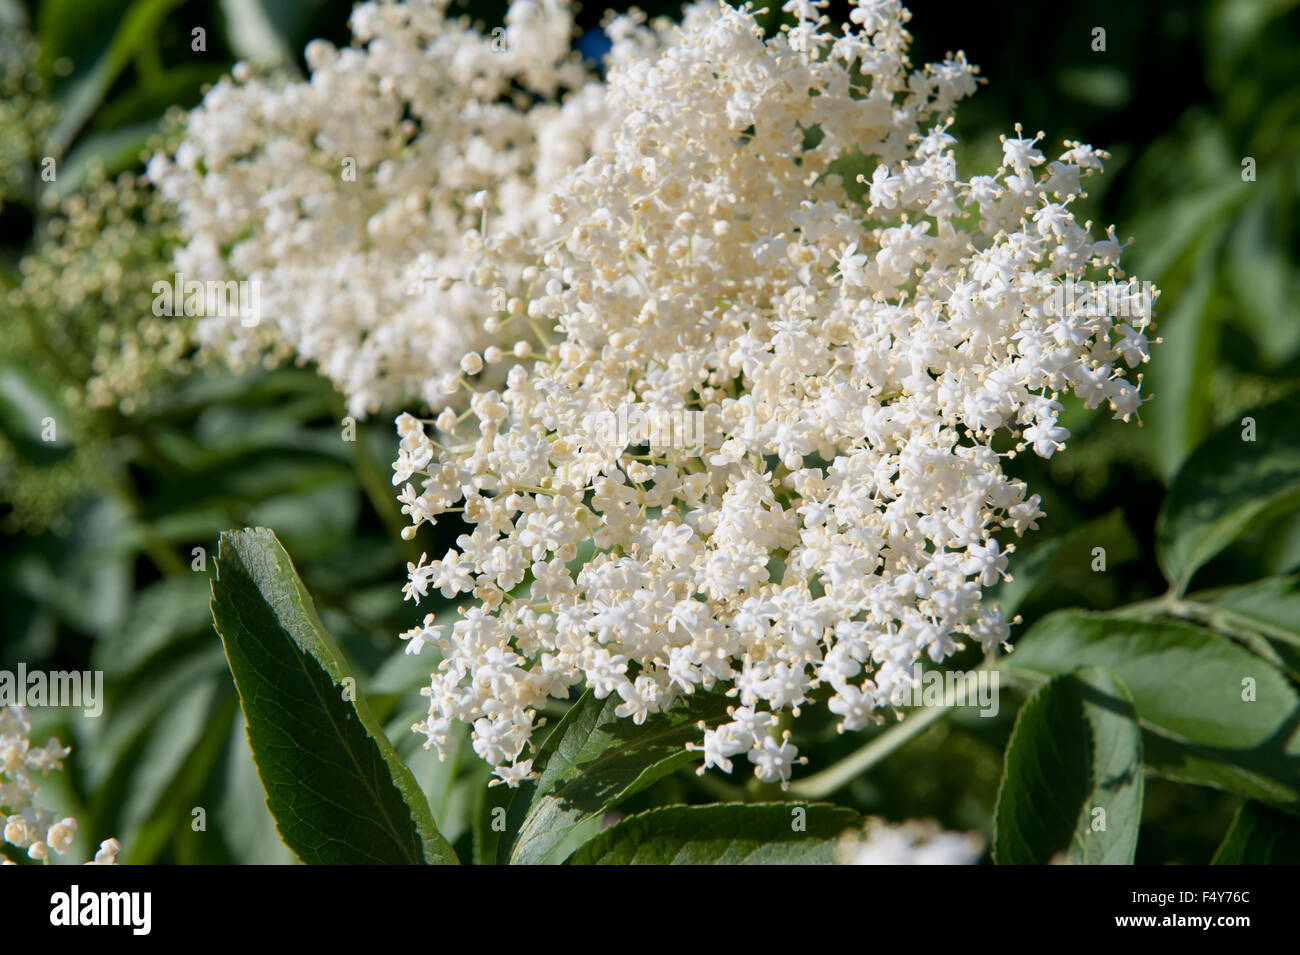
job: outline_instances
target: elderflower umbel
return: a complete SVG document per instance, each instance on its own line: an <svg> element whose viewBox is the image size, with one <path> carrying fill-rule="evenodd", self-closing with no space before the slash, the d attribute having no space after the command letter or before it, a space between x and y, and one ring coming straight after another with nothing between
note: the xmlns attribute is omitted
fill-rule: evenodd
<svg viewBox="0 0 1300 955"><path fill-rule="evenodd" d="M787 781L798 756L777 715L798 714L821 685L843 732L877 720L923 656L938 663L971 641L988 651L1007 642L1009 622L980 595L1007 574L1008 538L1037 527L1040 498L1001 467L1017 451L1050 457L1066 444L1059 397L1070 390L1128 420L1143 401L1125 371L1147 359L1150 302L1120 270L1113 230L1098 240L1068 209L1105 154L1074 142L1049 161L1040 136L1005 136L1002 163L991 175L960 176L949 129L954 103L975 91L975 70L959 55L912 72L906 58L908 13L894 0L859 0L842 32L833 32L816 3L792 3L799 22L766 39L751 9L694 6L661 51L628 57L608 73L607 108L628 117L609 144L557 186L547 201L559 231L522 273L529 316L549 329L535 364L511 367L502 390L476 388L465 420L398 418L401 447L394 480L413 529L455 508L472 527L447 554L411 564L407 597L472 595L475 601L451 627L417 627L408 645L436 644L442 656L428 688L429 718L416 726L441 753L451 744L453 720L473 725L473 748L510 785L526 774L524 755L546 697L566 698L575 685L621 700L616 712L638 724L684 694L721 689L736 700L728 721L702 732L703 770L745 755L762 781ZM699 445L659 447L601 426L631 403L670 417L696 414L703 423ZM1072 304L1063 283L1098 277L1137 303L1123 320ZM874 164L861 205L848 195L834 164L855 147Z"/></svg>
<svg viewBox="0 0 1300 955"><path fill-rule="evenodd" d="M29 740L31 724L27 710L22 706L10 705L0 709L0 838L17 848L26 849L29 857L35 860L47 861L51 852L63 856L71 847L76 836L77 820L70 817L60 819L48 810L34 805L39 788L36 774L44 775L63 768L62 761L71 751L52 738L42 747L33 747ZM93 864L114 864L121 845L114 838L102 843Z"/></svg>
<svg viewBox="0 0 1300 955"><path fill-rule="evenodd" d="M518 0L510 5L504 30L488 35L446 12L450 0L379 1L358 5L350 18L354 44L342 50L316 40L306 50L310 79L279 83L252 77L246 64L213 87L189 117L185 140L171 157L155 156L148 174L177 209L188 244L176 255L176 268L193 280L243 278L259 283L261 317L255 325L242 316L205 316L197 326L201 342L238 365L260 356L314 362L348 399L349 413L360 416L411 397L435 408L446 403L445 376L501 358L532 320L519 306L528 243L555 233L543 199L553 184L607 141L621 117L606 110L600 82L570 47L575 24L568 4L557 0ZM652 33L629 20L612 57L654 41Z"/></svg>
<svg viewBox="0 0 1300 955"><path fill-rule="evenodd" d="M106 424L149 406L161 384L190 369L191 330L184 320L151 315L151 284L166 268L172 237L162 203L129 172L109 180L97 161L57 183L44 183L45 141L61 114L39 69L41 49L23 30L0 29L0 209L10 199L33 203L34 227L10 280L0 290L0 313L5 317L0 342L0 366L30 379L24 387L43 391L56 428L48 437L62 448L58 454L32 458L10 432L0 436L0 527L5 531L66 530L75 510L69 503L85 493L87 476L110 467L112 436ZM40 422L48 413L32 408L33 421Z"/></svg>

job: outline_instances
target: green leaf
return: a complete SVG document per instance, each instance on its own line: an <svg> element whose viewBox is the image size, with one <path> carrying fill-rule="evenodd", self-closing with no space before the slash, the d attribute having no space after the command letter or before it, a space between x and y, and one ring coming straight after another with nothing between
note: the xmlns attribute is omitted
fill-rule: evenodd
<svg viewBox="0 0 1300 955"><path fill-rule="evenodd" d="M124 170L138 165L151 137L158 133L159 121L152 120L86 135L65 159L51 188L54 194L62 198L84 188L94 169L99 169L105 177L111 178Z"/></svg>
<svg viewBox="0 0 1300 955"><path fill-rule="evenodd" d="M191 573L183 576L164 578L138 590L122 622L106 637L96 642L91 652L91 662L110 679L121 678L135 671L158 652L172 645L176 639L205 631L211 637L211 619L209 606L210 582L206 575Z"/></svg>
<svg viewBox="0 0 1300 955"><path fill-rule="evenodd" d="M54 611L57 617L75 628L98 636L111 632L125 615L134 571L134 554L122 551L118 544L125 528L129 527L129 516L116 502L99 496L88 501L86 507L77 509L71 532L57 539L56 549L45 553L29 552L15 571L15 582L29 595ZM78 600L67 600L67 593L77 593Z"/></svg>
<svg viewBox="0 0 1300 955"><path fill-rule="evenodd" d="M1067 95L1088 105L1109 111L1119 111L1131 102L1134 84L1129 74L1120 67L1106 67L1090 66L1084 67L1063 68L1057 74L1056 85Z"/></svg>
<svg viewBox="0 0 1300 955"><path fill-rule="evenodd" d="M121 780L124 798L128 795L130 775L150 745L149 738L165 725L165 714L178 698L192 692L201 685L223 679L226 671L224 658L215 639L202 651L172 660L152 672L134 673L119 686L106 687L105 718L91 721L78 747L81 768L90 787L98 790L115 789L114 779ZM118 807L102 805L96 811L115 811Z"/></svg>
<svg viewBox="0 0 1300 955"><path fill-rule="evenodd" d="M1254 440L1244 440L1245 426L1236 420L1197 448L1177 475L1163 504L1156 526L1157 556L1162 569L1178 594L1184 592L1196 570L1254 525L1300 506L1300 393L1245 415L1254 421Z"/></svg>
<svg viewBox="0 0 1300 955"><path fill-rule="evenodd" d="M355 537L355 529L361 506L360 496L354 482L337 480L326 484L296 492L271 496L258 501L247 510L246 518L250 523L273 528L278 538L302 559L337 548L346 550L349 539ZM396 587L388 591L401 596Z"/></svg>
<svg viewBox="0 0 1300 955"><path fill-rule="evenodd" d="M161 22L181 0L136 0L125 13L111 40L91 68L74 77L60 98L61 118L49 135L44 149L57 158L63 156L85 123L98 107L135 52L155 37Z"/></svg>
<svg viewBox="0 0 1300 955"><path fill-rule="evenodd" d="M1120 680L1107 670L1090 669L1057 677L1040 687L1019 712L1008 747L995 816L994 860L999 864L1046 864L1063 851L1071 864L1132 864L1136 850L1143 801L1142 740L1131 697Z"/></svg>
<svg viewBox="0 0 1300 955"><path fill-rule="evenodd" d="M145 825L156 812L158 804L210 723L219 700L219 686L215 679L208 679L176 695L162 712L153 732L149 734L134 766L123 812L123 823L130 829Z"/></svg>
<svg viewBox="0 0 1300 955"><path fill-rule="evenodd" d="M490 773L474 791L474 802L471 810L473 838L473 864L478 865L491 865L497 862L499 848L507 842L504 832L505 814L515 794L505 786L489 786L491 777Z"/></svg>
<svg viewBox="0 0 1300 955"><path fill-rule="evenodd" d="M268 810L254 760L249 749L245 720L240 712L232 722L231 731L232 736L227 750L224 780L220 780L220 790L215 800L215 810L209 821L209 828L217 830L226 850L236 864L289 864L296 860L293 854L278 837L275 820ZM217 826L211 826L212 819L216 820Z"/></svg>
<svg viewBox="0 0 1300 955"><path fill-rule="evenodd" d="M61 413L61 406L48 385L28 369L15 365L0 366L0 433L21 456L38 465L49 465L67 457L72 449L64 432L69 417Z"/></svg>
<svg viewBox="0 0 1300 955"><path fill-rule="evenodd" d="M1300 571L1300 509L1294 509L1258 524L1236 540L1214 559L1214 565L1223 567L1233 580L1256 580L1287 575Z"/></svg>
<svg viewBox="0 0 1300 955"><path fill-rule="evenodd" d="M1208 14L1209 19L1204 34L1207 41L1208 76L1219 86L1224 86L1232 79L1243 57L1252 55L1257 49L1263 32L1297 5L1296 0L1251 0L1231 2L1224 0L1209 7ZM1278 31L1284 37L1286 32L1284 27Z"/></svg>
<svg viewBox="0 0 1300 955"><path fill-rule="evenodd" d="M1065 610L1044 618L1019 640L1004 669L1008 676L1047 679L1085 666L1111 669L1130 691L1143 733L1144 762L1150 769L1177 781L1206 785L1292 808L1300 808L1300 697L1278 668L1224 636L1186 623L1135 619Z"/></svg>
<svg viewBox="0 0 1300 955"><path fill-rule="evenodd" d="M1300 864L1300 823L1294 818L1254 803L1248 803L1239 808L1230 827L1212 861L1212 865L1251 865Z"/></svg>
<svg viewBox="0 0 1300 955"><path fill-rule="evenodd" d="M147 82L116 96L99 110L94 119L94 129L101 132L159 120L173 107L192 108L201 100L204 89L218 81L227 71L226 63L194 62L179 64L150 77Z"/></svg>
<svg viewBox="0 0 1300 955"><path fill-rule="evenodd" d="M108 45L114 27L125 14L134 0L100 0L89 5L82 0L45 0L34 9L39 52L38 63L40 74L48 85L55 77L54 62L62 58L72 58L80 54L98 54Z"/></svg>
<svg viewBox="0 0 1300 955"><path fill-rule="evenodd" d="M428 713L427 699L415 694L398 716L386 722L386 733L396 741L393 747L409 768L426 795L444 838L452 844L470 829L474 788L487 788L488 778L487 766L475 756L471 747L467 723L457 723L454 730L455 742L446 759L440 759L436 749L424 749L424 736L411 730L413 724L424 719Z"/></svg>
<svg viewBox="0 0 1300 955"><path fill-rule="evenodd" d="M1143 392L1153 400L1142 408L1142 417L1152 430L1144 443L1149 447L1149 463L1161 481L1168 483L1185 460L1213 428L1214 397L1205 384L1220 360L1223 317L1216 296L1218 290L1214 281L1214 257L1217 244L1206 237L1194 255L1191 277L1168 302L1162 297L1159 304L1172 306L1158 316L1163 343L1152 351L1151 360L1144 373Z"/></svg>
<svg viewBox="0 0 1300 955"><path fill-rule="evenodd" d="M132 865L156 863L169 845L173 847L196 834L190 827L193 807L205 805L197 800L204 781L211 775L238 704L228 685L214 677L177 695L141 742L140 758L133 763L121 813L122 824L111 831L124 833L125 862Z"/></svg>
<svg viewBox="0 0 1300 955"><path fill-rule="evenodd" d="M1010 618L1030 601L1042 598L1051 600L1054 607L1075 605L1098 590L1098 574L1092 568L1095 559L1093 551L1098 547L1104 548L1107 570L1112 570L1137 557L1139 553L1137 543L1124 518L1123 510L1117 508L1106 515L1073 527L1067 532L1033 544L1022 554L1018 550L1013 559L1011 580L1002 581L991 596Z"/></svg>
<svg viewBox="0 0 1300 955"><path fill-rule="evenodd" d="M296 69L296 54L301 33L319 15L314 4L281 0L219 0L231 47L240 58L262 65Z"/></svg>
<svg viewBox="0 0 1300 955"><path fill-rule="evenodd" d="M1277 177L1260 182L1259 195L1242 210L1234 222L1232 238L1226 243L1221 282L1231 291L1237 307L1233 309L1234 317L1256 342L1255 353L1261 370L1277 370L1289 363L1300 345L1300 305L1297 301L1296 275L1291 256L1287 253L1288 239L1283 224L1288 203Z"/></svg>
<svg viewBox="0 0 1300 955"><path fill-rule="evenodd" d="M1204 609L1203 619L1211 628L1229 632L1244 630L1258 635L1269 644L1278 663L1289 671L1300 682L1300 574L1291 576L1267 578L1235 587L1197 593L1186 602L1199 612Z"/></svg>
<svg viewBox="0 0 1300 955"><path fill-rule="evenodd" d="M356 681L319 620L314 605L285 551L268 529L252 528L221 535L211 606L247 719L249 740L272 814L286 843L307 863L455 864L455 854L437 831L426 800L408 769L397 757L365 701L355 693Z"/></svg>
<svg viewBox="0 0 1300 955"><path fill-rule="evenodd" d="M702 806L669 806L634 815L614 825L580 848L570 864L624 865L629 864L671 865L804 864L834 864L836 840L846 831L862 824L859 816L851 810L827 804L785 803L725 803Z"/></svg>
<svg viewBox="0 0 1300 955"><path fill-rule="evenodd" d="M605 811L698 756L685 747L700 737L699 721L714 725L725 719L727 699L719 695L698 693L677 701L666 712L650 715L640 727L613 712L622 701L614 695L598 701L589 690L566 714L541 747L534 761L540 778L522 784L508 804L505 830L498 844L498 862L520 864L560 863L579 843L587 825L597 825Z"/></svg>

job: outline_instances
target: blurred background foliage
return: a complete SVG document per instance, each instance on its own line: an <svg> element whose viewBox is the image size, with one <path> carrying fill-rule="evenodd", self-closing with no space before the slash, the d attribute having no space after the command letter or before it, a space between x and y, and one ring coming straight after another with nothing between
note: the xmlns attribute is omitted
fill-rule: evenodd
<svg viewBox="0 0 1300 955"><path fill-rule="evenodd" d="M99 720L57 710L38 711L38 730L74 746L68 772L48 777L46 795L82 821L75 858L112 834L123 841L123 862L286 862L248 752L234 689L207 606L212 559L220 530L255 523L273 528L287 548L395 743L429 794L441 830L465 859L487 774L471 753L439 765L407 728L425 709L418 691L430 662L400 655L397 635L430 608L402 604L403 563L413 558L388 480L396 442L388 415L357 423L354 441L344 440L342 402L311 368L261 369L238 376L189 354L184 320L152 317L149 287L169 274L172 237L165 213L136 182L145 155L172 136L169 112L197 104L205 87L241 58L294 75L309 38L347 42L347 0L0 0L0 668L103 670L108 704ZM1014 464L1043 498L1048 516L1017 552L1000 599L1027 624L1060 607L1110 608L1165 591L1153 551L1155 515L1179 464L1215 429L1300 386L1300 243L1296 197L1300 176L1300 1L1286 0L1090 0L1080 4L911 2L915 64L962 48L990 82L958 110L959 160L987 172L1012 124L1108 149L1112 157L1085 204L1089 216L1135 239L1126 267L1163 289L1156 316L1163 341L1146 372L1141 429L1071 406L1069 451L1046 462L1021 456ZM836 801L895 818L934 817L950 828L989 831L1003 753L1020 697L1008 687L998 718L962 710L835 794ZM1207 862L1241 799L1150 779L1139 862ZM1300 510L1292 509L1244 538L1197 573L1198 589L1288 574L1300 569ZM632 799L622 810L746 795L739 785L685 770ZM810 710L797 726L798 746L821 769L862 745ZM472 3L470 14L490 25L500 21L505 3ZM460 532L450 525L415 548L433 552ZM1092 548L1107 548L1108 573L1091 572ZM581 11L583 28L598 30L603 6ZM674 13L681 5L647 3L648 13ZM54 159L55 181L41 179L45 158ZM54 441L41 433L47 417L58 425Z"/></svg>

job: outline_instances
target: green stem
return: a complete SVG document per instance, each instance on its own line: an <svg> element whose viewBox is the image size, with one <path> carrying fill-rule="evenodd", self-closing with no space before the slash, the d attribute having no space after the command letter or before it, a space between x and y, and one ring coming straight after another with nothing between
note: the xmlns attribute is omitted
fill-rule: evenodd
<svg viewBox="0 0 1300 955"><path fill-rule="evenodd" d="M828 768L791 784L787 792L799 798L820 799L829 796L872 767L950 712L951 707L944 705L915 712L879 735L850 755Z"/></svg>
<svg viewBox="0 0 1300 955"><path fill-rule="evenodd" d="M1160 597L1132 604L1109 611L1107 615L1148 619L1165 617L1198 623L1229 635L1241 637L1261 636L1300 646L1300 639L1293 633L1264 621L1243 615L1231 609L1204 603L1193 598L1179 597L1173 589Z"/></svg>
<svg viewBox="0 0 1300 955"><path fill-rule="evenodd" d="M938 721L947 717L955 708L955 700L945 700L943 705L914 710L900 722L881 733L856 751L828 768L791 784L787 792L796 798L815 799L826 798L878 763ZM990 656L975 671L1000 670L1002 661Z"/></svg>
<svg viewBox="0 0 1300 955"><path fill-rule="evenodd" d="M1182 599L1170 603L1170 613L1174 616L1197 622L1230 635L1243 637L1258 636L1274 639L1300 647L1300 640L1294 633L1261 620L1246 616L1227 608L1214 606L1189 599Z"/></svg>
<svg viewBox="0 0 1300 955"><path fill-rule="evenodd" d="M1153 618L1173 613L1179 602L1177 595L1171 590L1158 597L1133 603L1104 612L1103 615L1108 616L1134 617L1144 619Z"/></svg>

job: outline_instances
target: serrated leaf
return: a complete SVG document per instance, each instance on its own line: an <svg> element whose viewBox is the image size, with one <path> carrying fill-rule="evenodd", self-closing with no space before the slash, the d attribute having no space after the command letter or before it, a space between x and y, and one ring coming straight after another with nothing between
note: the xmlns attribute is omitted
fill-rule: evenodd
<svg viewBox="0 0 1300 955"><path fill-rule="evenodd" d="M1128 619L1118 616L1064 610L1044 618L1019 640L1004 667L1008 676L1047 679L1084 667L1102 667L1113 671L1130 691L1143 733L1144 764L1170 779L1220 788L1277 805L1300 809L1300 698L1282 673L1272 664L1224 636L1196 626L1170 621Z"/></svg>
<svg viewBox="0 0 1300 955"><path fill-rule="evenodd" d="M209 822L210 827L217 830L226 850L236 864L289 864L296 861L291 850L278 838L275 819L267 809L262 785L248 745L247 725L241 712L236 714L231 727L231 739L227 748L224 774Z"/></svg>
<svg viewBox="0 0 1300 955"><path fill-rule="evenodd" d="M487 786L486 765L477 759L470 746L468 724L458 723L454 729L454 744L446 759L440 759L436 749L424 749L424 736L412 731L412 725L427 717L427 702L416 694L408 705L399 709L399 715L386 723L386 731L394 743L395 750L407 765L426 796L444 838L452 844L471 827L472 795L467 781L472 773L482 768L483 774L474 778L474 782L483 788ZM470 772L463 772L463 764L471 761Z"/></svg>
<svg viewBox="0 0 1300 955"><path fill-rule="evenodd" d="M508 804L505 833L500 838L496 858L504 864L561 862L576 845L578 827L598 822L605 811L696 757L685 746L700 736L699 721L715 724L725 718L727 699L718 695L699 693L676 701L666 712L650 715L641 726L613 713L622 700L613 695L598 701L589 690L566 714L541 747L533 763L540 778L522 784Z"/></svg>
<svg viewBox="0 0 1300 955"><path fill-rule="evenodd" d="M1156 529L1157 560L1176 593L1183 593L1197 570L1247 530L1262 521L1300 506L1300 393L1244 415L1254 420L1254 440L1243 440L1244 424L1239 420L1218 431L1193 452L1175 478L1158 517Z"/></svg>
<svg viewBox="0 0 1300 955"><path fill-rule="evenodd" d="M363 698L354 691L357 684L315 611L314 605L284 549L267 528L252 528L221 535L211 604L248 724L248 737L272 814L286 843L307 863L455 864L455 854L436 829L428 804L411 774L398 758Z"/></svg>
<svg viewBox="0 0 1300 955"><path fill-rule="evenodd" d="M1132 864L1135 855L1142 810L1143 791L1141 732L1129 692L1114 674L1102 669L1088 669L1054 678L1039 688L1020 710L1008 747L995 816L994 860L999 864L1046 864L1063 851L1070 864Z"/></svg>
<svg viewBox="0 0 1300 955"><path fill-rule="evenodd" d="M793 865L834 864L836 843L843 832L861 825L861 818L854 811L827 804L788 803L726 803L702 806L668 806L631 816L599 834L575 853L570 864L732 865L747 864L776 864Z"/></svg>
<svg viewBox="0 0 1300 955"><path fill-rule="evenodd" d="M1212 861L1212 865L1300 865L1300 823L1294 818L1255 803L1247 803L1239 808L1230 827Z"/></svg>

